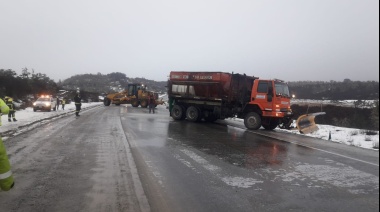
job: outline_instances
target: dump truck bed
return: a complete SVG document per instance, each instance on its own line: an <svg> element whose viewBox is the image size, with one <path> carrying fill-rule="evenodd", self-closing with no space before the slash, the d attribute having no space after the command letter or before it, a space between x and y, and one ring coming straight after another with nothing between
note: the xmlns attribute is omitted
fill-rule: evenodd
<svg viewBox="0 0 380 212"><path fill-rule="evenodd" d="M173 71L170 73L169 88L169 95L170 95L182 98L195 99L200 99L231 102L240 100L244 94L248 94L249 95L255 78L244 75L227 73L223 72L183 72Z"/></svg>

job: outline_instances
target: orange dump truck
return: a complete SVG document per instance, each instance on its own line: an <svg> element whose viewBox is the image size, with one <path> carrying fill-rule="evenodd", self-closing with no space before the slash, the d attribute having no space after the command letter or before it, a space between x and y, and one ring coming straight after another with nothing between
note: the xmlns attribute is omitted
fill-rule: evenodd
<svg viewBox="0 0 380 212"><path fill-rule="evenodd" d="M280 80L264 80L256 77L230 73L218 72L187 72L171 71L168 83L169 108L171 117L176 120L181 120L186 119L194 122L203 120L212 122L218 119L222 119L234 117L244 119L244 123L247 128L255 130L260 128L261 126L268 130L273 130L280 124L286 125L290 124L293 114L290 108L290 95L288 85Z"/></svg>

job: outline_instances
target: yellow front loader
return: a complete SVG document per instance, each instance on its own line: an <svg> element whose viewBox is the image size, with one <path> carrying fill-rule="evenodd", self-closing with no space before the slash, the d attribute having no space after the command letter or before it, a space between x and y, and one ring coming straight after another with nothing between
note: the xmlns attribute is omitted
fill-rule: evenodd
<svg viewBox="0 0 380 212"><path fill-rule="evenodd" d="M121 104L130 104L134 107L142 106L140 107L144 108L148 108L149 97L151 94L155 95L156 99L156 106L159 104L164 104L163 100L158 100L158 95L150 91L147 91L145 86L141 84L129 84L126 90L125 90L121 92L108 94L104 99L104 105L107 106L114 104L118 106Z"/></svg>

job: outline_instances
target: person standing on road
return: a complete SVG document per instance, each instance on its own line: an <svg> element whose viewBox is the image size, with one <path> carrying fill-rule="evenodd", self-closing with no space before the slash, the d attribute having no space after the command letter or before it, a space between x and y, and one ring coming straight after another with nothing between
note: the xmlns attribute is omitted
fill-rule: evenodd
<svg viewBox="0 0 380 212"><path fill-rule="evenodd" d="M11 122L13 118L14 123L15 122L17 121L15 117L15 106L13 102L13 99L10 97L8 97L6 101L6 105L8 106L9 110L8 117L8 121Z"/></svg>
<svg viewBox="0 0 380 212"><path fill-rule="evenodd" d="M64 110L64 109L66 102L64 98L62 100L62 110Z"/></svg>
<svg viewBox="0 0 380 212"><path fill-rule="evenodd" d="M7 191L14 187L14 181L13 176L11 171L11 167L9 162L5 147L1 138L0 136L0 190ZM0 116L4 114L8 114L9 112L9 108L1 98L0 99ZM0 118L0 127L1 125L1 116Z"/></svg>
<svg viewBox="0 0 380 212"><path fill-rule="evenodd" d="M152 93L149 97L148 102L149 100L149 113L153 112L154 115L155 113L156 101L154 96Z"/></svg>
<svg viewBox="0 0 380 212"><path fill-rule="evenodd" d="M80 116L79 113L81 109L81 98L79 93L78 92L74 98L74 100L76 108L76 115L77 117Z"/></svg>
<svg viewBox="0 0 380 212"><path fill-rule="evenodd" d="M60 101L59 97L57 97L56 102L56 110L60 109L59 108Z"/></svg>

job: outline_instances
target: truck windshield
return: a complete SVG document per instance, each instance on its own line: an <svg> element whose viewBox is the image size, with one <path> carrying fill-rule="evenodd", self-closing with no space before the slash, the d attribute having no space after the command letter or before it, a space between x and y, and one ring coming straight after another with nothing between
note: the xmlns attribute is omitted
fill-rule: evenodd
<svg viewBox="0 0 380 212"><path fill-rule="evenodd" d="M281 96L290 98L290 94L288 86L286 83L279 82L275 82L276 96Z"/></svg>

